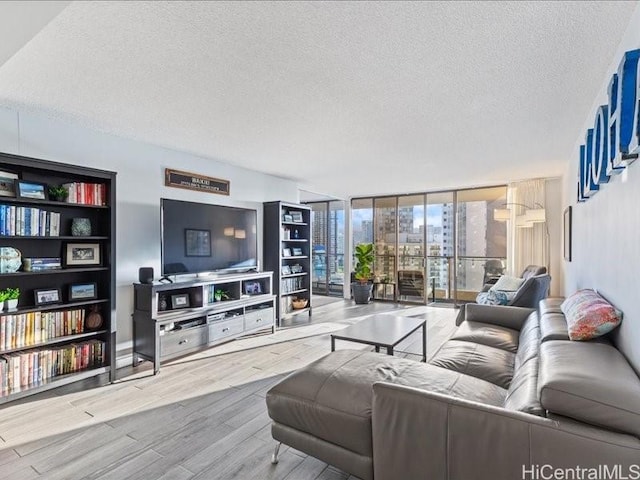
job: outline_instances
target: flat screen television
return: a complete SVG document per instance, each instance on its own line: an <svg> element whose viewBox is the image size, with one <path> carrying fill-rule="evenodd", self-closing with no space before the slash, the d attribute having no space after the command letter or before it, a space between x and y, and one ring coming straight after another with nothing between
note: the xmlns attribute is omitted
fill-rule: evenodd
<svg viewBox="0 0 640 480"><path fill-rule="evenodd" d="M162 224L161 249L162 276L170 275L224 271L241 271L257 268L257 214L256 210L167 199L161 199L161 220Z"/></svg>

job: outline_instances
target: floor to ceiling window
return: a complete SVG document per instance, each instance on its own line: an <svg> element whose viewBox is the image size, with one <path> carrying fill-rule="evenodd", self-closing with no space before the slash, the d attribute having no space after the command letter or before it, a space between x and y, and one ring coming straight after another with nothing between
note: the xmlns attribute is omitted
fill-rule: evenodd
<svg viewBox="0 0 640 480"><path fill-rule="evenodd" d="M361 198L352 200L352 218L353 244L373 242L375 247L374 284L393 284L394 289L385 288L383 298L388 300L395 299L406 302L426 303L431 301L444 302L453 302L473 300L491 273L504 268L506 258L506 224L493 220L493 210L506 203L506 186L397 196Z"/></svg>
<svg viewBox="0 0 640 480"><path fill-rule="evenodd" d="M324 201L322 202L312 202L308 203L312 210L312 226L313 230L312 241L312 289L314 294L337 296L343 296L344 272L345 227L344 206L344 201Z"/></svg>

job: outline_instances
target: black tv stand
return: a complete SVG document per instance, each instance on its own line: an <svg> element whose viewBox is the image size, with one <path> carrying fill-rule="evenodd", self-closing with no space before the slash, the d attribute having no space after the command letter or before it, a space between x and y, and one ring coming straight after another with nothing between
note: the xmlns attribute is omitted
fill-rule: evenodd
<svg viewBox="0 0 640 480"><path fill-rule="evenodd" d="M163 283L174 283L174 281L170 279L168 275L163 275L158 281L158 282Z"/></svg>

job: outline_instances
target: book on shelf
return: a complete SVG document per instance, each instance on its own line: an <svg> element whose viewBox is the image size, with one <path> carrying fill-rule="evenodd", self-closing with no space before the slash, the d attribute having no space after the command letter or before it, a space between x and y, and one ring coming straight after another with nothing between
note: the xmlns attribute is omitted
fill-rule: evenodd
<svg viewBox="0 0 640 480"><path fill-rule="evenodd" d="M304 288L304 282L303 284L304 279L300 277L295 277L293 278L287 278L281 280L281 285L282 293L286 293Z"/></svg>
<svg viewBox="0 0 640 480"><path fill-rule="evenodd" d="M58 347L37 349L24 352L16 352L0 356L0 394L4 396L38 386L55 377L88 369L104 366L105 362L105 342L96 339L78 343L74 343Z"/></svg>
<svg viewBox="0 0 640 480"><path fill-rule="evenodd" d="M62 186L68 189L68 195L67 202L69 203L91 205L103 206L107 205L106 198L106 187L104 184L80 182L64 183Z"/></svg>
<svg viewBox="0 0 640 480"><path fill-rule="evenodd" d="M3 204L0 204L0 236L59 236L60 232L60 213L44 210L37 208Z"/></svg>
<svg viewBox="0 0 640 480"><path fill-rule="evenodd" d="M0 315L0 351L34 346L58 337L85 333L85 309L74 309L60 311L38 311L19 314Z"/></svg>
<svg viewBox="0 0 640 480"><path fill-rule="evenodd" d="M62 268L61 258L57 257L50 257L38 258L34 257L30 258L28 257L22 259L23 267L24 272L34 271L33 272L48 270L58 269Z"/></svg>

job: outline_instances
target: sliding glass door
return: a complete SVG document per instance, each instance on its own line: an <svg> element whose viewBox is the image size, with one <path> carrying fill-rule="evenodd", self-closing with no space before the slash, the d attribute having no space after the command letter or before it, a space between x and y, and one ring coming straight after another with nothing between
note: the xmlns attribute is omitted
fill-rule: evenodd
<svg viewBox="0 0 640 480"><path fill-rule="evenodd" d="M422 304L434 301L452 303L474 300L486 281L504 269L506 262L506 225L493 219L493 209L502 207L506 201L506 186L410 195L352 199L352 217L353 245L372 242L375 249L374 274L374 298Z"/></svg>
<svg viewBox="0 0 640 480"><path fill-rule="evenodd" d="M337 296L343 296L345 232L344 201L329 201L327 202L315 202L307 204L312 208L312 223L313 227L312 242L312 288L314 294Z"/></svg>

